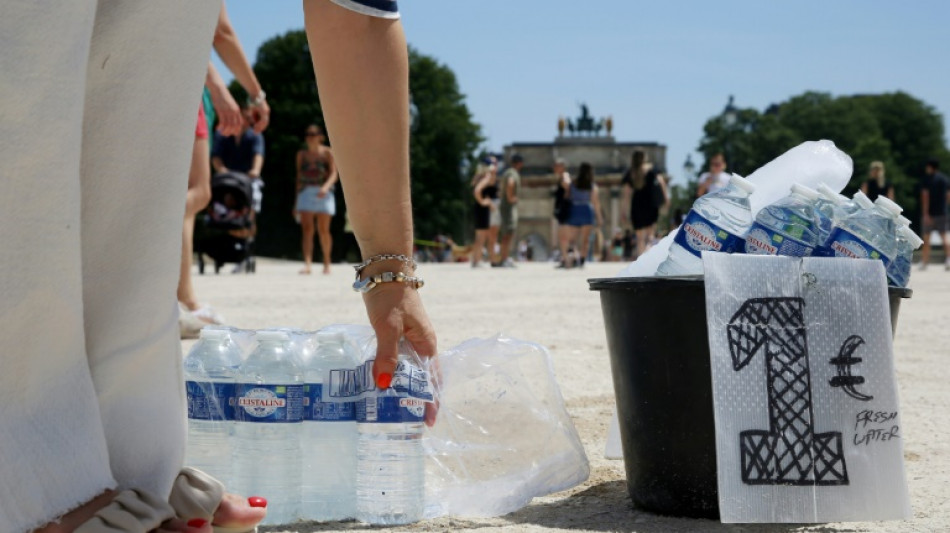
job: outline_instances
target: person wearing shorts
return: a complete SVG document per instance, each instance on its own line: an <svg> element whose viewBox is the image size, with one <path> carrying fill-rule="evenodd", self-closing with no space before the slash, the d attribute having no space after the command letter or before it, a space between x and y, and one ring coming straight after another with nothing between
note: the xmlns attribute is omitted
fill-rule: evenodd
<svg viewBox="0 0 950 533"><path fill-rule="evenodd" d="M945 255L948 251L947 226L948 192L950 188L950 179L939 171L939 161L934 159L927 162L925 166L925 175L919 186L920 202L922 217L922 229L921 236L924 241L921 252L921 270L926 269L930 259L931 243L931 234L935 231L939 234ZM950 255L945 259L945 269L950 271Z"/></svg>
<svg viewBox="0 0 950 533"><path fill-rule="evenodd" d="M304 267L299 274L310 274L313 254L313 241L316 227L323 256L323 274L330 274L332 243L330 223L336 212L336 204L334 186L338 177L331 149L324 144L325 138L323 131L318 125L310 124L305 133L306 148L296 154L297 182L297 195L295 210L302 228L302 246Z"/></svg>
<svg viewBox="0 0 950 533"><path fill-rule="evenodd" d="M520 171L524 164L521 154L514 154L511 159L509 168L504 172L500 180L500 228L501 244L500 259L497 265L504 267L515 267L514 263L510 258L513 238L516 232L518 223L518 201L521 185Z"/></svg>

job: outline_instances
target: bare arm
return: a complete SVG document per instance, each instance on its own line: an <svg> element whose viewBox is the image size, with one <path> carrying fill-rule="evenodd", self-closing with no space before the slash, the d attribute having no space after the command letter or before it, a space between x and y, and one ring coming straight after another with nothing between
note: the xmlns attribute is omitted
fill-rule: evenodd
<svg viewBox="0 0 950 533"><path fill-rule="evenodd" d="M303 188L303 177L302 172L303 154L303 150L297 152L296 157L295 165L296 171L296 190L298 194Z"/></svg>
<svg viewBox="0 0 950 533"><path fill-rule="evenodd" d="M242 120L240 108L234 99L223 80L211 62L209 62L205 82L205 86L209 91L214 109L218 116L218 130L224 135L236 135L241 132Z"/></svg>
<svg viewBox="0 0 950 533"><path fill-rule="evenodd" d="M212 165L214 169L217 174L224 173L228 171L228 169L223 163L220 157L216 156L212 156Z"/></svg>
<svg viewBox="0 0 950 533"><path fill-rule="evenodd" d="M515 184L513 179L509 178L506 182L506 194L508 202L513 205L517 203L518 199L515 193Z"/></svg>
<svg viewBox="0 0 950 533"><path fill-rule="evenodd" d="M486 187L489 180L488 181L487 177L478 182L473 192L474 197L477 203L485 207L488 207L492 204L489 198L483 196L483 189Z"/></svg>
<svg viewBox="0 0 950 533"><path fill-rule="evenodd" d="M860 187L860 191L866 195L868 192L868 185L867 181L866 181L862 183Z"/></svg>
<svg viewBox="0 0 950 533"><path fill-rule="evenodd" d="M621 213L622 221L626 222L629 221L630 215L630 208L632 200L632 187L626 183L622 185L621 196Z"/></svg>
<svg viewBox="0 0 950 533"><path fill-rule="evenodd" d="M328 167L328 176L329 176L324 184L321 188L321 197L329 192L338 180L339 178L339 174L337 170L335 160L332 153L332 150L328 149L326 151Z"/></svg>
<svg viewBox="0 0 950 533"><path fill-rule="evenodd" d="M352 226L364 258L382 254L413 254L413 231L409 163L409 113L408 50L400 21L363 16L325 0L304 0L305 22L320 97L328 130L334 142L333 150L340 173L347 181L344 191ZM378 338L373 377L378 385L387 389L398 360L398 342L403 336L421 356L434 356L438 353L436 336L417 291L402 283L384 283L363 296L369 320ZM382 261L367 266L363 276L406 269L400 262ZM427 403L426 422L431 425L435 420L435 407Z"/></svg>
<svg viewBox="0 0 950 533"><path fill-rule="evenodd" d="M252 100L262 93L262 89L248 61L235 31L229 20L225 6L222 5L213 40L213 47L223 62L234 75L237 80L246 91ZM254 129L259 133L265 129L269 122L270 109L265 100L255 107L255 119Z"/></svg>
<svg viewBox="0 0 950 533"><path fill-rule="evenodd" d="M930 197L928 189L924 188L921 191L921 211L923 215L924 221L929 224L930 219L929 210Z"/></svg>
<svg viewBox="0 0 950 533"><path fill-rule="evenodd" d="M252 164L251 169L248 171L248 175L254 178L260 178L264 159L263 155L259 154L255 154L252 160Z"/></svg>
<svg viewBox="0 0 950 533"><path fill-rule="evenodd" d="M887 196L890 200L894 201L895 199L895 192L894 187L889 187L888 189ZM950 191L948 191L948 199L950 199Z"/></svg>

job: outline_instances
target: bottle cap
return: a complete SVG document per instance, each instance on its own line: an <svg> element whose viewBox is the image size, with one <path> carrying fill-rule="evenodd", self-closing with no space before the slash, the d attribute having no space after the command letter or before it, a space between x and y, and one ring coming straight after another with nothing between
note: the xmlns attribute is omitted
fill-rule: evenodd
<svg viewBox="0 0 950 533"><path fill-rule="evenodd" d="M898 230L899 235L912 244L913 248L915 250L921 246L924 241L915 233L907 226L901 226Z"/></svg>
<svg viewBox="0 0 950 533"><path fill-rule="evenodd" d="M269 341L274 342L287 342L290 338L287 332L276 330L262 330L256 332L255 335L256 339L260 342L265 342Z"/></svg>
<svg viewBox="0 0 950 533"><path fill-rule="evenodd" d="M810 188L800 184L792 184L791 190L792 194L798 194L805 197L809 200L814 201L818 199L819 197L818 193L814 190Z"/></svg>
<svg viewBox="0 0 950 533"><path fill-rule="evenodd" d="M343 332L335 331L319 330L316 335L317 344L342 344L344 341L344 337Z"/></svg>
<svg viewBox="0 0 950 533"><path fill-rule="evenodd" d="M861 191L857 191L853 196L854 201L860 208L864 209L868 209L874 206L873 202Z"/></svg>
<svg viewBox="0 0 950 533"><path fill-rule="evenodd" d="M736 174L731 174L730 179L730 184L735 184L739 188L750 194L754 192L756 188L754 184L747 179L740 176Z"/></svg>
<svg viewBox="0 0 950 533"><path fill-rule="evenodd" d="M820 183L817 187L817 191L821 197L829 201L838 205L842 205L843 201L847 201L847 198L841 195L836 192L831 188L824 183Z"/></svg>
<svg viewBox="0 0 950 533"><path fill-rule="evenodd" d="M199 337L201 339L206 339L219 341L227 339L229 337L228 330L222 328L216 327L205 327L200 330Z"/></svg>
<svg viewBox="0 0 950 533"><path fill-rule="evenodd" d="M903 210L903 208L888 198L884 196L880 196L874 201L875 205L881 208L886 211L890 214L895 218L900 215Z"/></svg>
<svg viewBox="0 0 950 533"><path fill-rule="evenodd" d="M901 215L897 217L898 221L901 226L909 227L912 222L911 221L911 220L906 217L902 215Z"/></svg>

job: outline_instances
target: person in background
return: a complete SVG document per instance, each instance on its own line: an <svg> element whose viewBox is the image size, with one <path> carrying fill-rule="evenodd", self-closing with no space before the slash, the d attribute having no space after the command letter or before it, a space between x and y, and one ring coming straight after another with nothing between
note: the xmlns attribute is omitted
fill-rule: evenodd
<svg viewBox="0 0 950 533"><path fill-rule="evenodd" d="M507 267L516 267L510 256L512 249L512 240L517 230L518 220L518 204L521 187L521 179L520 172L524 165L522 155L515 153L511 158L509 168L505 170L500 179L500 208L501 224L500 228L501 242L500 258L498 266Z"/></svg>
<svg viewBox="0 0 950 533"><path fill-rule="evenodd" d="M885 178L885 168L883 162L879 161L875 161L870 164L868 177L861 185L860 189L870 200L874 201L880 196L884 196L894 201L895 195L894 188Z"/></svg>
<svg viewBox="0 0 950 533"><path fill-rule="evenodd" d="M640 257L654 241L660 209L669 202L669 197L664 180L648 161L644 152L638 150L633 153L631 166L622 179L622 205L630 205L629 219L635 231L636 243L636 258Z"/></svg>
<svg viewBox="0 0 950 533"><path fill-rule="evenodd" d="M569 198L569 192L572 178L567 170L567 161L562 158L556 158L553 167L553 175L556 181L556 187L553 194L554 198L554 208L552 222L552 241L559 247L557 251L559 260L558 268L564 268L567 260L560 248L559 243L570 236L570 228L565 225L570 215L571 205Z"/></svg>
<svg viewBox="0 0 950 533"><path fill-rule="evenodd" d="M299 273L309 275L311 270L315 229L319 239L323 261L323 274L330 274L332 248L331 221L336 212L336 201L333 187L338 179L336 167L331 149L325 145L325 135L318 125L312 124L307 127L305 134L306 148L298 151L296 155L296 183L297 197L294 211L299 217L302 230L302 248L304 267Z"/></svg>
<svg viewBox="0 0 950 533"><path fill-rule="evenodd" d="M478 168L482 177L478 180L473 192L475 203L475 228L476 232L474 245L472 251L471 264L473 268L479 267L485 247L490 264L494 264L495 250L501 219L498 211L499 207L498 194L498 181L496 165L493 160Z"/></svg>
<svg viewBox="0 0 950 533"><path fill-rule="evenodd" d="M618 227L614 229L614 234L611 243L611 260L615 262L623 261L625 256L624 253L624 234L621 228Z"/></svg>
<svg viewBox="0 0 950 533"><path fill-rule="evenodd" d="M945 269L950 271L950 254L948 254L947 223L948 189L950 191L950 180L939 171L939 161L932 159L925 164L925 174L919 186L920 204L922 216L922 229L921 236L923 241L920 270L926 270L930 260L931 245L930 241L932 232L936 231L940 236L944 252L947 256L945 260Z"/></svg>
<svg viewBox="0 0 950 533"><path fill-rule="evenodd" d="M711 158L709 162L709 170L700 176L697 191L697 198L709 193L713 193L724 188L729 184L730 174L726 172L726 164L725 159L722 153L715 153Z"/></svg>
<svg viewBox="0 0 950 533"><path fill-rule="evenodd" d="M574 259L569 253L570 246L574 245L579 261L578 266L583 266L589 254L591 230L596 220L598 226L602 225L602 217L598 194L598 189L594 181L593 167L590 163L582 162L579 168L577 176L573 183L569 184L568 199L571 203L570 214L562 226L564 230L559 241L563 268L569 269L575 266Z"/></svg>
<svg viewBox="0 0 950 533"><path fill-rule="evenodd" d="M212 152L212 163L215 173L219 174L234 171L244 173L251 179L252 191L251 236L256 235L256 215L261 211L263 182L261 175L265 153L265 145L263 135L255 129L258 117L254 109L258 102L253 99L241 104L242 124L241 133L229 136L215 131ZM240 272L244 263L235 266L234 272ZM266 96L263 92L257 98L262 98Z"/></svg>
<svg viewBox="0 0 950 533"><path fill-rule="evenodd" d="M188 181L182 237L182 248L177 296L180 304L179 325L183 339L196 337L201 327L209 323L220 324L225 321L211 306L199 304L191 277L194 232L196 215L207 206L211 199L209 150L209 134L216 112L218 119L218 130L223 136L240 134L242 123L241 111L215 67L209 61L205 82L205 97L200 108L192 153ZM251 110L255 115L255 129L259 132L268 126L270 112L265 94L248 61L227 14L226 7L222 5L218 18L212 47L256 104ZM211 106L205 106L204 101L209 101Z"/></svg>

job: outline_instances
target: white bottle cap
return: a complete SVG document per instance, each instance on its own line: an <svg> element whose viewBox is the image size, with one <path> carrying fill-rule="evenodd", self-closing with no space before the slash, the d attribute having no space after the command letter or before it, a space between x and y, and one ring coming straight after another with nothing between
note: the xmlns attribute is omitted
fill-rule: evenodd
<svg viewBox="0 0 950 533"><path fill-rule="evenodd" d="M810 188L800 184L792 184L791 191L792 194L798 194L802 196L811 201L815 201L819 198L819 194L814 190Z"/></svg>
<svg viewBox="0 0 950 533"><path fill-rule="evenodd" d="M730 184L735 184L739 188L750 194L754 192L756 188L754 184L747 179L740 176L736 174L731 174L730 179Z"/></svg>
<svg viewBox="0 0 950 533"><path fill-rule="evenodd" d="M820 183L817 187L817 191L821 197L829 201L838 205L842 205L843 201L847 201L847 199L836 192L830 187L824 183Z"/></svg>
<svg viewBox="0 0 950 533"><path fill-rule="evenodd" d="M344 336L342 332L321 330L317 332L316 337L318 344L342 344L344 341Z"/></svg>
<svg viewBox="0 0 950 533"><path fill-rule="evenodd" d="M907 226L901 226L898 230L899 235L912 244L913 248L915 250L921 246L924 241L915 233Z"/></svg>
<svg viewBox="0 0 950 533"><path fill-rule="evenodd" d="M869 209L874 206L873 202L861 191L857 191L853 196L854 201L860 208L865 209Z"/></svg>
<svg viewBox="0 0 950 533"><path fill-rule="evenodd" d="M290 338L287 332L276 330L260 330L255 333L256 339L260 342L288 342Z"/></svg>
<svg viewBox="0 0 950 533"><path fill-rule="evenodd" d="M888 198L884 196L879 196L875 201L875 205L881 208L890 214L895 218L900 215L903 210L900 206L893 201Z"/></svg>
<svg viewBox="0 0 950 533"><path fill-rule="evenodd" d="M897 217L897 218L900 225L905 227L909 227L912 222L911 221L911 220L906 217L902 215L901 215Z"/></svg>
<svg viewBox="0 0 950 533"><path fill-rule="evenodd" d="M200 330L199 336L200 339L206 339L219 341L227 339L229 337L228 330L218 327L205 327Z"/></svg>

